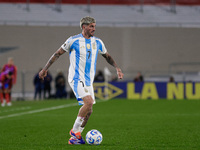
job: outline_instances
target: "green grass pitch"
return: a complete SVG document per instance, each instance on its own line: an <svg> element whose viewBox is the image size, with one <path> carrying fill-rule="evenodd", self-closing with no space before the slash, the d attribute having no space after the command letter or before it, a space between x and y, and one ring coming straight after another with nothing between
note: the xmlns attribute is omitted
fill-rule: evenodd
<svg viewBox="0 0 200 150"><path fill-rule="evenodd" d="M117 100L99 101L93 106L93 113L82 135L84 138L88 130L95 129L99 130L103 136L103 142L97 146L92 146L87 144L83 145L68 145L67 142L70 137L69 132L72 127L77 115L80 106L78 106L76 100L57 100L35 101L21 101L13 102L13 107L0 107L0 150L83 150L200 150L200 100L137 100L115 99Z"/></svg>

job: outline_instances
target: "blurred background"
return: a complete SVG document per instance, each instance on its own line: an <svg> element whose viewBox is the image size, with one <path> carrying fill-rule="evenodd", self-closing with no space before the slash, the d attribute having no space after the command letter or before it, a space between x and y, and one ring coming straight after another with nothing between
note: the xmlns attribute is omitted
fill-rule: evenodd
<svg viewBox="0 0 200 150"><path fill-rule="evenodd" d="M138 79L138 75L142 74L142 82L166 82L170 81L181 82L200 82L200 61L199 57L200 53L200 44L199 40L200 34L200 0L0 0L0 67L7 63L8 57L13 57L17 70L17 83L13 86L12 93L13 99L33 99L35 90L34 81L35 76L38 72L46 63L50 57L65 41L71 35L79 34L81 31L79 24L80 19L85 16L91 16L95 18L97 22L96 33L95 35L103 40L108 51L113 57L124 72L124 79L116 82L136 82ZM67 53L60 57L58 61L52 65L49 71L52 77L51 86L51 90L52 96L56 91L56 77L61 71L67 81L67 77L69 64L69 57ZM102 71L105 77L104 81L116 81L115 76L116 74L115 69L107 64L103 57L99 56L97 64L97 72ZM66 91L70 93L70 88L65 80L66 84Z"/></svg>

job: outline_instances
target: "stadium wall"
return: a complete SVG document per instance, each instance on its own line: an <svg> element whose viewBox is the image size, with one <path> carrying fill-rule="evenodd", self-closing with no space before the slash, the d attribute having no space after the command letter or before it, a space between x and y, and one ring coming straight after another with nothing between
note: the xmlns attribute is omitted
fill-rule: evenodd
<svg viewBox="0 0 200 150"><path fill-rule="evenodd" d="M97 27L96 36L103 40L109 52L123 70L125 74L124 80L132 80L134 76L133 72L140 71L143 73L149 71L153 73L160 72L168 72L170 63L185 62L183 63L199 62L200 48L200 41L199 43L200 31L198 28L133 28L111 27ZM49 58L65 41L70 36L81 32L79 27L47 27L33 26L35 27L27 26L0 26L0 50L4 49L6 51L1 51L0 56L0 66L6 63L8 57L13 56L18 69L18 80L16 85L13 90L15 92L22 92L22 87L24 82L26 91L33 92L33 77L36 72L38 72L39 68L43 67ZM50 72L55 76L58 69L64 70L67 78L67 72L69 65L68 53L67 53L60 57L58 61L54 63L50 69ZM107 64L103 57L98 56L97 70L103 70L104 66L108 66L111 72L115 73L115 69ZM183 68L184 71L199 71L199 66L192 66L194 67ZM25 79L21 80L23 75L25 75Z"/></svg>
<svg viewBox="0 0 200 150"><path fill-rule="evenodd" d="M91 0L91 4L110 4L127 5L136 5L141 4L141 1L139 0ZM200 1L198 0L176 0L176 4L183 5L200 5ZM168 5L172 2L169 0L144 0L143 3L144 4L148 4L152 5L159 4L168 4ZM88 0L62 0L62 3L69 4L88 4ZM25 3L28 1L26 0L0 0L0 2L9 3ZM55 3L55 0L31 0L28 2L33 3Z"/></svg>

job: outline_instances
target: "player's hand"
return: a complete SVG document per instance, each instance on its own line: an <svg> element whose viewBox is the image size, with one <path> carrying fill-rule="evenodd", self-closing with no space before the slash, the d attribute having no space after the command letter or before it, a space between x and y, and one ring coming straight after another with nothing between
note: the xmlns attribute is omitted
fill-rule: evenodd
<svg viewBox="0 0 200 150"><path fill-rule="evenodd" d="M117 69L117 74L119 79L123 79L124 74L122 72L120 68Z"/></svg>
<svg viewBox="0 0 200 150"><path fill-rule="evenodd" d="M45 78L47 74L47 69L46 71L42 69L39 73L39 78L43 80L44 80L44 76Z"/></svg>

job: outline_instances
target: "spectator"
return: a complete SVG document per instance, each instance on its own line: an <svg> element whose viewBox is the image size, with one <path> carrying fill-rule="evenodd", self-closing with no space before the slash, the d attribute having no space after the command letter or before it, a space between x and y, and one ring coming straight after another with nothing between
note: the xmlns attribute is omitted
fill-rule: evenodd
<svg viewBox="0 0 200 150"><path fill-rule="evenodd" d="M55 79L56 92L55 97L58 98L66 98L67 97L66 86L66 80L61 70L57 75Z"/></svg>
<svg viewBox="0 0 200 150"><path fill-rule="evenodd" d="M44 99L52 97L51 96L51 87L52 77L49 71L48 70L47 75L44 79ZM46 91L48 95L48 97L46 97L46 96Z"/></svg>
<svg viewBox="0 0 200 150"><path fill-rule="evenodd" d="M41 94L44 89L44 81L43 80L39 78L39 73L40 72L36 73L36 75L34 77L33 84L34 82L35 91L34 95L34 99L37 99L37 95L39 95L39 99L41 99ZM38 70L40 71L42 69Z"/></svg>
<svg viewBox="0 0 200 150"><path fill-rule="evenodd" d="M175 77L171 76L170 75L169 82L175 82L174 79L174 78Z"/></svg>
<svg viewBox="0 0 200 150"><path fill-rule="evenodd" d="M142 76L141 72L138 72L136 77L134 78L134 82L143 82L144 81L143 78L143 74Z"/></svg>
<svg viewBox="0 0 200 150"><path fill-rule="evenodd" d="M100 70L99 69L94 79L95 82L104 82L105 80L103 72Z"/></svg>

